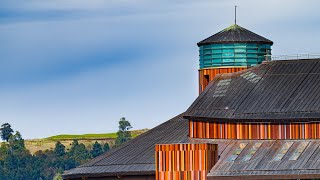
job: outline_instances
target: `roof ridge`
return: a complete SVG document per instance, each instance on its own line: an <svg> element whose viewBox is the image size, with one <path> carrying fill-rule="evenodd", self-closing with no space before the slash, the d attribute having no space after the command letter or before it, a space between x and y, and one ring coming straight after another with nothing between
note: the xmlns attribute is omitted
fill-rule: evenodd
<svg viewBox="0 0 320 180"><path fill-rule="evenodd" d="M226 28L219 32L232 30L239 28L240 29L246 29L242 27L237 24L234 24Z"/></svg>
<svg viewBox="0 0 320 180"><path fill-rule="evenodd" d="M320 58L313 58L311 59L292 59L284 60L286 59L280 60L275 60L267 61L263 61L262 64L278 63L285 63L300 62L298 63L305 62L315 62L320 61Z"/></svg>

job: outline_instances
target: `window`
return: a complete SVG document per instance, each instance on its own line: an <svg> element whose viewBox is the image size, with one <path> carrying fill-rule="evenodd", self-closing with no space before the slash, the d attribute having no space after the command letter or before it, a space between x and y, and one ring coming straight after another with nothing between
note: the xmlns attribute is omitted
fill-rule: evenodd
<svg viewBox="0 0 320 180"><path fill-rule="evenodd" d="M204 58L202 59L211 59L211 55L204 55Z"/></svg>
<svg viewBox="0 0 320 180"><path fill-rule="evenodd" d="M238 48L234 50L236 53L246 53L246 49L244 48Z"/></svg>
<svg viewBox="0 0 320 180"><path fill-rule="evenodd" d="M240 76L249 81L253 83L255 83L259 82L260 78L261 79L263 78L254 73L250 71L247 72L241 75Z"/></svg>
<svg viewBox="0 0 320 180"><path fill-rule="evenodd" d="M209 75L204 75L204 84L203 84L205 88L209 83L210 81Z"/></svg>
<svg viewBox="0 0 320 180"><path fill-rule="evenodd" d="M230 162L234 162L241 153L248 143L240 143L239 146L228 159L227 161Z"/></svg>
<svg viewBox="0 0 320 180"><path fill-rule="evenodd" d="M278 153L274 158L273 160L276 161L280 161L290 148L292 146L293 142L285 142L282 147L278 152Z"/></svg>
<svg viewBox="0 0 320 180"><path fill-rule="evenodd" d="M223 51L220 49L215 49L211 51L214 53L221 53Z"/></svg>
<svg viewBox="0 0 320 180"><path fill-rule="evenodd" d="M290 158L289 160L297 160L300 156L309 143L310 142L301 142L298 147Z"/></svg>
<svg viewBox="0 0 320 180"><path fill-rule="evenodd" d="M234 57L234 53L223 53L222 56L224 58L230 58ZM234 59L230 59L231 62L235 60ZM224 61L227 61L227 59L224 59Z"/></svg>
<svg viewBox="0 0 320 180"><path fill-rule="evenodd" d="M199 50L200 62L200 68L212 67L231 66L252 66L260 63L265 59L265 55L270 54L271 50L269 45L261 44L257 44L237 43L235 44L216 44L200 46ZM214 59L221 59L221 62L217 63L218 62L208 62ZM209 61L206 63L203 61Z"/></svg>
<svg viewBox="0 0 320 180"><path fill-rule="evenodd" d="M249 161L256 152L260 147L262 144L260 141L259 143L255 143L250 149L248 154L247 154L243 157L242 161Z"/></svg>
<svg viewBox="0 0 320 180"><path fill-rule="evenodd" d="M230 49L222 49L222 52L231 53L235 52L234 51L234 49L232 48Z"/></svg>
<svg viewBox="0 0 320 180"><path fill-rule="evenodd" d="M213 97L220 97L225 96L229 86L231 82L231 79L227 79L225 80L221 80L217 83L217 87L213 95Z"/></svg>
<svg viewBox="0 0 320 180"><path fill-rule="evenodd" d="M213 54L212 57L215 58L221 58L223 56L220 54Z"/></svg>
<svg viewBox="0 0 320 180"><path fill-rule="evenodd" d="M238 53L234 55L236 56L234 57L239 58L246 58L246 54L244 53Z"/></svg>
<svg viewBox="0 0 320 180"><path fill-rule="evenodd" d="M204 50L204 54L211 54L212 51L210 50Z"/></svg>

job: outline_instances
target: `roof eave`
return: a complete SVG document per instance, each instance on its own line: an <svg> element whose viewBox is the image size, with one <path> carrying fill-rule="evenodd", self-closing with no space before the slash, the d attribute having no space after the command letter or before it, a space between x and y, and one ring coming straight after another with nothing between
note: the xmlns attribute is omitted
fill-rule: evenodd
<svg viewBox="0 0 320 180"><path fill-rule="evenodd" d="M306 118L275 118L271 119L265 118L230 118L210 117L204 117L198 116L184 115L183 118L194 121L198 121L215 122L223 123L223 122L242 123L299 123L320 122L320 117Z"/></svg>
<svg viewBox="0 0 320 180"><path fill-rule="evenodd" d="M146 176L155 175L155 171L131 171L129 172L117 172L99 173L86 173L68 174L64 174L62 175L63 179L70 179L81 178L86 177L84 178L89 178L100 177L98 178L105 177L111 177L128 176Z"/></svg>
<svg viewBox="0 0 320 180"><path fill-rule="evenodd" d="M202 41L198 43L197 44L198 47L205 45L220 44L228 44L241 43L245 43L260 44L266 44L273 45L273 42L271 41L225 41L209 42L202 42Z"/></svg>
<svg viewBox="0 0 320 180"><path fill-rule="evenodd" d="M301 174L301 172L298 172L294 173L294 172L291 174L273 174L263 175L259 174L251 175L243 175L227 176L220 175L222 176L212 176L208 175L207 178L209 180L213 180L217 179L217 178L222 180L226 179L246 179L244 180L251 179L316 179L320 178L320 173L316 174L311 174L313 173L307 174Z"/></svg>

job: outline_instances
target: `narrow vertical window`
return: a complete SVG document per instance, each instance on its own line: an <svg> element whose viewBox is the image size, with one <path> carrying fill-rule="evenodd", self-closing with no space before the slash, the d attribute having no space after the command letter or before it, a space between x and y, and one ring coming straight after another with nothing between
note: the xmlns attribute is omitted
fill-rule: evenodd
<svg viewBox="0 0 320 180"><path fill-rule="evenodd" d="M203 89L207 88L206 87L209 83L210 82L209 75L204 75L204 85Z"/></svg>

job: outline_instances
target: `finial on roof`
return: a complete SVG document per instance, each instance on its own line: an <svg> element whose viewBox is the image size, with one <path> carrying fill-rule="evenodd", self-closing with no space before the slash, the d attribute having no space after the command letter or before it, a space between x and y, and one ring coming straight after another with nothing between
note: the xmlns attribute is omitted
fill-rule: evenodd
<svg viewBox="0 0 320 180"><path fill-rule="evenodd" d="M238 24L236 23L237 17L237 11L236 13L237 6L235 6L235 24Z"/></svg>

